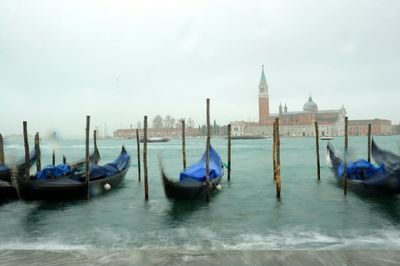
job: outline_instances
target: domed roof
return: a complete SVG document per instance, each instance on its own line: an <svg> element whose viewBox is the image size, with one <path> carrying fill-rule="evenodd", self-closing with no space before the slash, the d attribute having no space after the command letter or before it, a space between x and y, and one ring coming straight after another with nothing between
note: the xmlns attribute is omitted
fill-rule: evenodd
<svg viewBox="0 0 400 266"><path fill-rule="evenodd" d="M303 109L303 111L310 112L316 112L318 111L318 107L316 103L314 102L313 101L311 96L309 96L308 101L304 104Z"/></svg>

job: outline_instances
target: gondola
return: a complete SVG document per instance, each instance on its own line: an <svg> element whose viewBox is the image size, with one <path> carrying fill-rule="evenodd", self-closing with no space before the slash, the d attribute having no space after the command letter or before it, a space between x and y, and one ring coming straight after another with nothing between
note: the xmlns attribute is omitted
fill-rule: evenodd
<svg viewBox="0 0 400 266"><path fill-rule="evenodd" d="M396 194L400 193L400 178L397 172L387 168L382 164L378 167L364 160L358 160L353 162L349 161L347 165L347 173L348 181L347 179L348 188L356 192L376 194ZM343 184L344 180L343 176L344 168L343 160L337 155L329 142L327 148L332 167L332 170L339 184Z"/></svg>
<svg viewBox="0 0 400 266"><path fill-rule="evenodd" d="M5 199L14 199L18 197L18 195L15 186L9 181L0 180L0 198ZM68 165L68 168L72 171L83 171L83 167L85 166L85 160L81 160ZM90 154L89 161L92 164L100 160L100 154L96 146L94 153ZM16 176L23 176L25 172L24 169L25 163L21 162L25 159L21 159L19 164L17 168L18 169ZM37 159L36 152L32 151L30 155L30 166L32 166ZM61 166L60 165L56 166L50 166L52 165L44 167L51 173L51 170Z"/></svg>
<svg viewBox="0 0 400 266"><path fill-rule="evenodd" d="M88 191L91 197L116 187L122 182L129 168L130 162L130 156L123 146L120 155L111 163L106 164L102 166L96 165L91 165L90 170L90 178L89 185L86 181L85 171L74 170L73 172L63 176L55 177L50 177L46 179L40 179L38 180L36 175L32 176L31 175L27 181L22 175L17 178L19 191L22 199L27 200L70 200L86 198L88 194Z"/></svg>
<svg viewBox="0 0 400 266"><path fill-rule="evenodd" d="M205 176L206 170L206 153L204 153L201 160L189 167L180 173L180 181L173 181L169 178L167 176L160 160L161 175L163 183L165 194L167 198L174 199L182 200L193 199L197 198L205 192L206 186ZM209 170L210 184L211 189L215 189L221 182L223 174L223 165L220 157L216 151L210 146Z"/></svg>
<svg viewBox="0 0 400 266"><path fill-rule="evenodd" d="M385 150L380 148L372 138L371 153L372 157L376 163L380 164L384 164L387 168L393 171L394 171L398 168L400 168L400 156L395 154L390 151Z"/></svg>

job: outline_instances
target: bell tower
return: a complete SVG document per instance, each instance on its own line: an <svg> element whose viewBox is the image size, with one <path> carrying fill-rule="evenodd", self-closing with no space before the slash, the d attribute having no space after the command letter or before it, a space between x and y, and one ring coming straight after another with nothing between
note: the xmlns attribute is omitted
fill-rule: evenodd
<svg viewBox="0 0 400 266"><path fill-rule="evenodd" d="M266 124L269 119L269 103L268 86L264 72L264 66L263 64L262 69L261 77L259 85L259 123L262 124Z"/></svg>

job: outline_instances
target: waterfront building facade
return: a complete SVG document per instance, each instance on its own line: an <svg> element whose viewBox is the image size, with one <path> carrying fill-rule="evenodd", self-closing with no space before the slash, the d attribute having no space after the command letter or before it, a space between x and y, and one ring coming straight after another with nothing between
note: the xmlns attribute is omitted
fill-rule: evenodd
<svg viewBox="0 0 400 266"><path fill-rule="evenodd" d="M273 130L273 123L275 118L279 118L280 124L280 134L283 136L315 136L315 121L317 121L319 126L319 132L321 136L344 136L344 127L346 114L346 110L343 105L339 108L335 109L319 109L317 103L315 103L310 95L308 99L304 104L302 110L298 111L289 111L287 105L279 104L279 113L270 113L269 106L269 88L264 71L263 65L258 89L259 89L258 97L259 119L258 123L253 122L239 121L232 122L232 134L235 136L252 136L257 135L272 136ZM372 125L372 135L384 135L391 134L391 120L375 119L373 120L349 120L349 135L365 135L366 129L370 122Z"/></svg>
<svg viewBox="0 0 400 266"><path fill-rule="evenodd" d="M392 124L390 120L380 119L372 119L370 120L349 120L349 135L358 136L367 136L368 134L368 125L371 124L371 134L374 135L391 135L392 133Z"/></svg>
<svg viewBox="0 0 400 266"><path fill-rule="evenodd" d="M148 137L159 137L180 138L182 135L182 129L180 128L149 128L148 127L147 132ZM136 138L136 129L130 128L128 129L119 129L113 132L113 138L120 139L131 139ZM200 136L200 130L197 128L191 128L187 127L186 129L185 127L185 133L186 137L196 137ZM143 129L139 129L139 136L143 137Z"/></svg>

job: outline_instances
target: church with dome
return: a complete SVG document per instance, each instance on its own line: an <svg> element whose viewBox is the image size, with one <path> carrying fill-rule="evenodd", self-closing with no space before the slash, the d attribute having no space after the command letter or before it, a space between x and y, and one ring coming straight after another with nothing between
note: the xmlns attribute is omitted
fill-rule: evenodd
<svg viewBox="0 0 400 266"><path fill-rule="evenodd" d="M264 135L268 136L272 135L272 126L275 118L279 118L280 122L280 134L287 136L315 136L315 130L314 121L318 122L321 136L344 136L344 122L346 114L346 110L343 106L337 109L319 109L317 103L313 101L312 96L310 95L300 111L290 111L287 105L279 104L278 113L270 113L269 106L269 89L263 66L261 73L261 77L258 88L259 92L258 96L259 100L259 119L258 123L252 122L237 121L232 123L233 129L233 135Z"/></svg>
<svg viewBox="0 0 400 266"><path fill-rule="evenodd" d="M337 109L320 109L310 94L301 111L290 111L287 105L280 104L278 108L278 113L270 113L269 96L269 88L264 71L264 67L262 67L261 76L258 88L258 103L259 117L258 122L238 121L232 122L232 136L272 136L273 130L273 123L275 118L279 118L280 124L280 136L315 136L315 127L314 122L317 121L319 126L319 132L321 136L344 136L346 110L343 105ZM367 135L369 125L371 125L373 135L388 135L392 134L392 121L385 119L376 119L356 120L349 120L349 135L354 136Z"/></svg>

